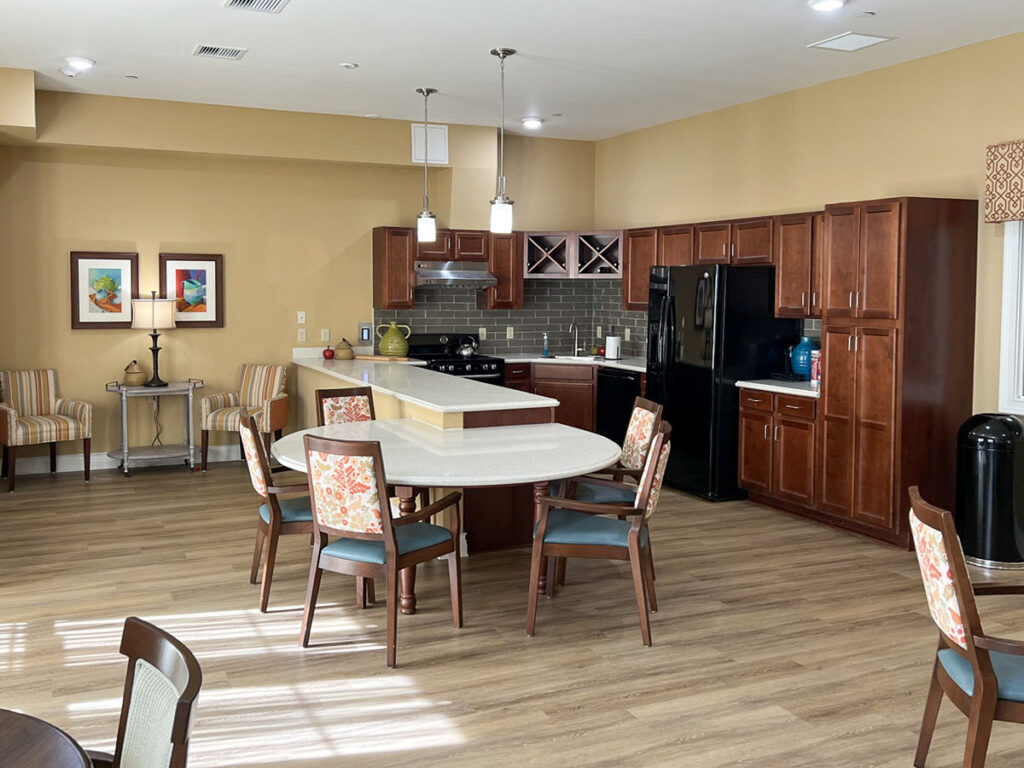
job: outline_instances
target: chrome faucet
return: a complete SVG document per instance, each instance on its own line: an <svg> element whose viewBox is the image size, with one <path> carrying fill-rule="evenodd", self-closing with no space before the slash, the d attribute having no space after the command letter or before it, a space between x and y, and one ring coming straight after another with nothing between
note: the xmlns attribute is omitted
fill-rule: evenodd
<svg viewBox="0 0 1024 768"><path fill-rule="evenodd" d="M569 332L574 335L573 352L573 356L579 356L581 350L579 346L578 339L579 328L576 322L572 321L569 326Z"/></svg>

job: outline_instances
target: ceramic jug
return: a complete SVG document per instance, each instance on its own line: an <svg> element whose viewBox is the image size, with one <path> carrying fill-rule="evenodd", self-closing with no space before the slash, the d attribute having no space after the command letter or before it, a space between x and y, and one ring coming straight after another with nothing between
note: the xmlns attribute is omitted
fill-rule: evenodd
<svg viewBox="0 0 1024 768"><path fill-rule="evenodd" d="M335 347L335 359L344 360L350 360L354 358L354 351L350 342L346 339L342 339Z"/></svg>
<svg viewBox="0 0 1024 768"><path fill-rule="evenodd" d="M411 327L392 322L387 325L379 325L376 330L376 334L380 339L379 346L380 354L387 356L402 357L407 355L409 347L407 339L411 333ZM404 327L405 333L399 330ZM387 329L382 333L381 328Z"/></svg>
<svg viewBox="0 0 1024 768"><path fill-rule="evenodd" d="M811 351L819 347L810 337L804 336L797 345L794 346L790 354L792 368L793 372L800 375L805 378L809 378L811 370Z"/></svg>

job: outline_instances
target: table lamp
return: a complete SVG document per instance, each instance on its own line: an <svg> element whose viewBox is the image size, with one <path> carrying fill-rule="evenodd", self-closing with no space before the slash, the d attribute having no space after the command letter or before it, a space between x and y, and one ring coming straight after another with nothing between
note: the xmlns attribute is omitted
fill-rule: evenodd
<svg viewBox="0 0 1024 768"><path fill-rule="evenodd" d="M149 299L132 299L132 306L133 315L132 328L152 329L150 335L152 339L152 345L150 349L153 359L153 374L151 379L143 385L147 387L167 387L168 383L160 379L158 368L158 355L161 348L156 344L160 335L159 330L175 328L174 312L176 303L174 299L157 299L155 289Z"/></svg>

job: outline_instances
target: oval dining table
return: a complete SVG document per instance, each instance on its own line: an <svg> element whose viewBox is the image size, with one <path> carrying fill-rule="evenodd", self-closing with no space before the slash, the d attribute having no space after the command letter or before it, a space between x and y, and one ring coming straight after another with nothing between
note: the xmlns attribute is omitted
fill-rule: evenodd
<svg viewBox="0 0 1024 768"><path fill-rule="evenodd" d="M374 441L380 443L387 483L395 487L401 514L415 512L414 488L487 487L532 484L535 519L540 517L540 498L549 494L551 482L601 470L613 465L620 457L621 447L605 437L562 424L552 423L444 430L412 419L387 419L322 426L291 433L273 444L271 453L281 465L302 472L308 471L302 442L305 435L355 441ZM415 569L407 568L401 574L401 611L405 614L415 613ZM541 579L540 592L546 588L546 579Z"/></svg>
<svg viewBox="0 0 1024 768"><path fill-rule="evenodd" d="M91 768L92 762L84 750L73 738L57 727L36 717L0 708L0 768Z"/></svg>

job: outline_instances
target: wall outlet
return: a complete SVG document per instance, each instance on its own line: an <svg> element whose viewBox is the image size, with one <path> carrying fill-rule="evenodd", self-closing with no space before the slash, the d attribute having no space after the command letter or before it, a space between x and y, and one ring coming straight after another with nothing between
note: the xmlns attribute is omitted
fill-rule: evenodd
<svg viewBox="0 0 1024 768"><path fill-rule="evenodd" d="M306 323L306 315L305 311L297 311L297 324L302 325Z"/></svg>
<svg viewBox="0 0 1024 768"><path fill-rule="evenodd" d="M321 333L320 340L323 342L329 342L331 338L330 330L325 328L326 329L321 329Z"/></svg>
<svg viewBox="0 0 1024 768"><path fill-rule="evenodd" d="M479 339L482 341L487 339L487 329L484 327L478 327L478 333Z"/></svg>
<svg viewBox="0 0 1024 768"><path fill-rule="evenodd" d="M600 338L602 335L602 326L598 325L596 327L596 337Z"/></svg>
<svg viewBox="0 0 1024 768"><path fill-rule="evenodd" d="M624 329L624 335L623 340L628 342L629 341L631 336L631 331L628 327Z"/></svg>
<svg viewBox="0 0 1024 768"><path fill-rule="evenodd" d="M297 341L304 344L307 340L307 333L305 328L299 328L297 332Z"/></svg>
<svg viewBox="0 0 1024 768"><path fill-rule="evenodd" d="M506 327L506 340L510 340L514 339L514 326L510 325Z"/></svg>

